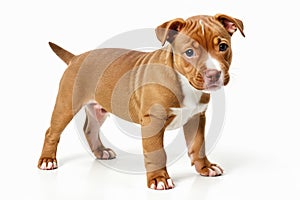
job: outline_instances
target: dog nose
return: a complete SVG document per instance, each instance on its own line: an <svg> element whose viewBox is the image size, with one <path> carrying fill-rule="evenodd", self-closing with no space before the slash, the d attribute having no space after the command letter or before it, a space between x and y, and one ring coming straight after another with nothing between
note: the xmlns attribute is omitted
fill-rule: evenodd
<svg viewBox="0 0 300 200"><path fill-rule="evenodd" d="M214 69L208 69L204 72L205 78L206 80L211 83L216 82L220 79L221 75L222 72L218 70Z"/></svg>

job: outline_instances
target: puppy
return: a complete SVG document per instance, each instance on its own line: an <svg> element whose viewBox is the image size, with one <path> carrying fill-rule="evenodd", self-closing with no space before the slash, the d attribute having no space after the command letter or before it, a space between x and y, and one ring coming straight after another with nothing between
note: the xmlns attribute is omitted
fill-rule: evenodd
<svg viewBox="0 0 300 200"><path fill-rule="evenodd" d="M199 174L205 176L220 176L223 172L222 168L210 162L205 153L204 135L205 129L205 114L210 98L210 93L228 84L230 78L229 69L232 59L231 36L238 29L244 37L243 24L241 20L222 14L211 16L202 15L189 18L185 20L178 18L166 22L156 28L156 35L161 44L170 43L166 47L152 52L142 52L125 49L109 48L92 50L76 56L51 42L50 45L53 50L68 66L62 77L56 101L51 120L50 126L46 132L43 149L37 166L44 171L57 168L56 152L61 133L77 112L84 106L86 113L86 120L83 127L86 138L93 153L99 159L114 159L116 155L113 150L104 146L100 139L99 130L108 114L111 113L125 120L141 125L143 151L145 167L147 172L147 186L152 189L162 190L174 188L174 184L166 169L166 155L163 145L164 130L175 129L183 126L184 134L191 163Z"/></svg>

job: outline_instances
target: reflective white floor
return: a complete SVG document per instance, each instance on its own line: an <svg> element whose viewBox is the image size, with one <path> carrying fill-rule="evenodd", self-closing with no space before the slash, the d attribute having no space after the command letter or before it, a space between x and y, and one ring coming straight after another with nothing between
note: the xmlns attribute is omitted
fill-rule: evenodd
<svg viewBox="0 0 300 200"><path fill-rule="evenodd" d="M146 179L145 175L137 175L118 172L105 166L98 161L94 160L82 145L80 139L74 132L74 126L68 126L61 140L58 152L59 169L51 171L41 171L37 169L36 164L40 151L39 147L31 146L19 152L19 156L26 151L26 156L18 157L15 159L9 156L5 157L6 164L2 164L1 169L2 194L11 199L16 199L18 198L35 200L42 199L109 199L213 199L291 199L295 199L299 198L299 173L297 173L297 167L300 163L291 156L283 157L285 150L275 153L266 148L258 142L255 146L250 143L242 145L234 142L230 135L223 135L217 146L210 155L211 160L216 162L225 169L225 174L220 177L202 177L196 174L193 167L190 167L188 156L184 155L176 162L169 167L169 172L176 185L175 189L167 191L153 191L146 188ZM119 156L117 160L125 162L126 157ZM18 155L18 151L13 151L14 156ZM36 142L40 144L41 140Z"/></svg>

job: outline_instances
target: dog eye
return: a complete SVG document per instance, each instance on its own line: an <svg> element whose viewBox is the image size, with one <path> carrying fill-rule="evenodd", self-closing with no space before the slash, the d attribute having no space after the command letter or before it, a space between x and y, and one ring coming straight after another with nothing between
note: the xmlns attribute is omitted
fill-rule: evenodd
<svg viewBox="0 0 300 200"><path fill-rule="evenodd" d="M190 57L194 56L194 52L193 49L187 49L189 50L185 51L186 56L189 57Z"/></svg>
<svg viewBox="0 0 300 200"><path fill-rule="evenodd" d="M228 45L224 43L220 43L222 44L219 44L219 51L226 51L228 47Z"/></svg>

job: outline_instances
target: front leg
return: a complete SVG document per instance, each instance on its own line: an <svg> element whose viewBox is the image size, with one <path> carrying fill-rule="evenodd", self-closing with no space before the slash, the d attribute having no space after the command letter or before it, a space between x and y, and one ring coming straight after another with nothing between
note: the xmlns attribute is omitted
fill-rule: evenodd
<svg viewBox="0 0 300 200"><path fill-rule="evenodd" d="M143 118L142 131L142 138L144 158L145 167L147 172L147 186L152 189L159 190L172 189L174 186L173 182L168 174L166 167L166 153L163 146L163 138L166 125L165 120L154 117L147 116Z"/></svg>
<svg viewBox="0 0 300 200"><path fill-rule="evenodd" d="M191 164L194 165L196 170L200 175L205 176L218 176L223 174L223 172L222 168L215 164L212 164L208 159L205 152L205 137L204 139L205 131L205 127L206 119L205 112L199 114L192 117L184 126L184 133L186 142L188 149L188 154L191 160Z"/></svg>

